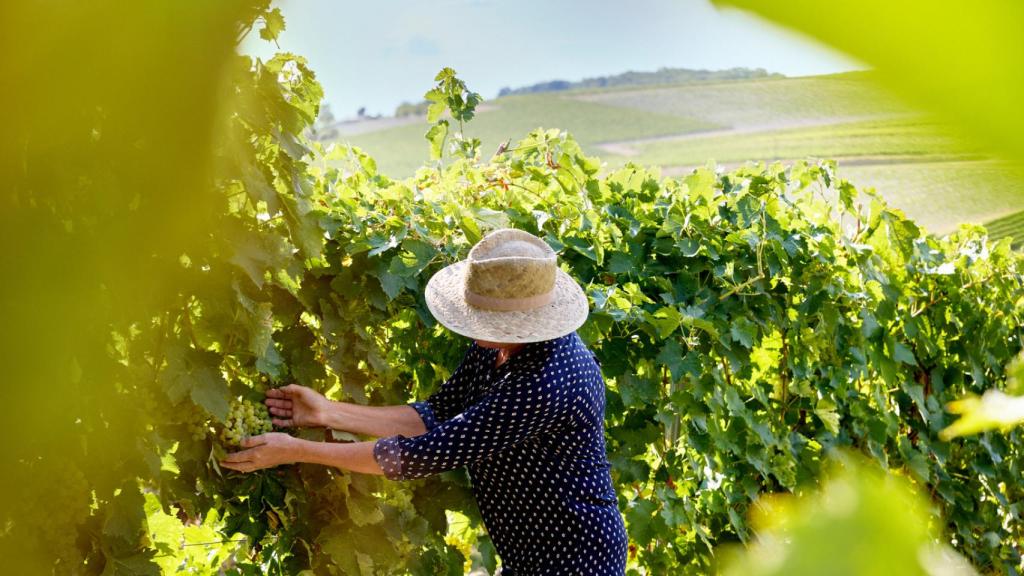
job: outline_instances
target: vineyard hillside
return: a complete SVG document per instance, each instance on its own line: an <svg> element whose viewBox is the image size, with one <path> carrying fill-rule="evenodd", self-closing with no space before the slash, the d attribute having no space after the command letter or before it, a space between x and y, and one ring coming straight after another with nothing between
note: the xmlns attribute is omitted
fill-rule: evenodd
<svg viewBox="0 0 1024 576"><path fill-rule="evenodd" d="M986 223L1024 209L1024 182L1010 167L992 160L985 148L965 143L946 127L876 88L867 72L816 76L695 82L671 86L591 88L501 97L485 102L469 132L481 139L484 156L493 153L502 142L537 127L565 129L574 135L587 153L599 155L610 170L631 162L661 168L666 175L681 175L712 160L731 168L748 161L797 160L812 156L838 159L840 173L864 187L873 187L931 232L948 233L962 223ZM340 141L356 144L375 157L381 169L398 176L409 176L420 165L425 119L416 116L393 120L372 120L340 125Z"/></svg>

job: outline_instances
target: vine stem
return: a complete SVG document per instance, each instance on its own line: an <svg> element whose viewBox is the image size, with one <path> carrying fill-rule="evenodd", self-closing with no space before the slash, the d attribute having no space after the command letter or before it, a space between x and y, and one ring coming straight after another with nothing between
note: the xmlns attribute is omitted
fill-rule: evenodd
<svg viewBox="0 0 1024 576"><path fill-rule="evenodd" d="M780 425L784 427L785 421L785 412L788 407L788 387L789 381L788 360L789 358L788 343L785 332L782 332L782 355L780 359L780 379L782 384L780 393L782 406L782 410L780 410Z"/></svg>
<svg viewBox="0 0 1024 576"><path fill-rule="evenodd" d="M718 300L721 302L759 281L766 279L763 267L763 249L764 243L763 238L759 238L759 240L755 254L757 261L758 274L740 284L734 286L730 289L719 296ZM765 210L762 205L761 213L762 235L766 227Z"/></svg>
<svg viewBox="0 0 1024 576"><path fill-rule="evenodd" d="M511 152L533 149L538 148L543 144L539 143L536 143L530 145L522 146L511 148L506 149L503 153L504 154Z"/></svg>
<svg viewBox="0 0 1024 576"><path fill-rule="evenodd" d="M199 344L195 335L194 325L191 319L191 314L189 310L190 302L185 304L182 311L182 318L184 319L184 323L187 329L190 340L193 346L197 350L204 350Z"/></svg>
<svg viewBox="0 0 1024 576"><path fill-rule="evenodd" d="M948 295L945 291L937 296L932 298L919 309L911 313L911 318L915 318L926 311L928 308L941 301ZM962 292L971 288L980 283L986 283L993 279L992 275L981 279L977 279L969 282L960 287L958 291Z"/></svg>
<svg viewBox="0 0 1024 576"><path fill-rule="evenodd" d="M674 448L678 438L678 430L680 422L680 417L678 413L673 415L672 422L666 431L666 451ZM664 365L661 369L662 373L662 383L667 386L670 398L674 395L676 386L675 382L671 377L669 370Z"/></svg>
<svg viewBox="0 0 1024 576"><path fill-rule="evenodd" d="M153 383L155 387L158 383L160 374L165 357L164 350L164 344L166 340L166 336L170 323L170 310L164 312L163 317L163 321L160 328L160 334L157 346L157 350L159 351L159 357L154 359L154 374Z"/></svg>
<svg viewBox="0 0 1024 576"><path fill-rule="evenodd" d="M735 286L721 295L719 297L718 301L723 301L727 298L732 296L744 289L765 278L763 274L759 273L757 276L753 277L742 283Z"/></svg>
<svg viewBox="0 0 1024 576"><path fill-rule="evenodd" d="M543 201L542 197L535 192L517 183L511 181L507 183L510 185L508 186L520 189L529 194L541 202L541 205L545 208L549 208ZM578 216L583 216L582 210L576 206L570 203L564 204L574 210Z"/></svg>

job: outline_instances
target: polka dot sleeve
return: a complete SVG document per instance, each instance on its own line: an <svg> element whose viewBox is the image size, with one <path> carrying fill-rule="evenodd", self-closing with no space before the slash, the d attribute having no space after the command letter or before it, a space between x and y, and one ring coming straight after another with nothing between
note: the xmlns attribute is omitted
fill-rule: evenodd
<svg viewBox="0 0 1024 576"><path fill-rule="evenodd" d="M493 455L536 434L555 431L570 419L570 401L564 392L544 381L539 374L528 372L514 376L502 386L454 417L438 424L423 435L409 438L401 435L379 439L374 445L374 454L386 477L396 480L418 478L465 466Z"/></svg>
<svg viewBox="0 0 1024 576"><path fill-rule="evenodd" d="M438 425L438 421L436 417L433 409L428 401L421 401L407 404L416 411L422 420L425 427L428 432L433 429Z"/></svg>
<svg viewBox="0 0 1024 576"><path fill-rule="evenodd" d="M476 360L479 353L479 348L474 342L464 355L459 365L451 375L442 385L439 390L432 395L425 401L413 402L408 405L417 411L428 432L433 429L440 423L445 421L460 413L465 408L469 385L467 367Z"/></svg>

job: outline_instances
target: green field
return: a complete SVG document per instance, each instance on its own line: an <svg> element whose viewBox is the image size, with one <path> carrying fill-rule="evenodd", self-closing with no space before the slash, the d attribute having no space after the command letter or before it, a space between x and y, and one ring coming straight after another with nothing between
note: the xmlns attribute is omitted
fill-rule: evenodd
<svg viewBox="0 0 1024 576"><path fill-rule="evenodd" d="M641 110L671 115L692 116L731 127L754 126L774 126L803 121L904 113L910 111L907 107L871 84L863 72L809 77L750 80L636 89L581 92L574 95L576 99L624 108Z"/></svg>
<svg viewBox="0 0 1024 576"><path fill-rule="evenodd" d="M749 161L790 161L809 157L838 159L841 175L862 187L872 187L931 231L945 234L963 222L993 223L1024 237L1023 216L1006 223L999 219L1024 211L1024 176L989 158L982 147L963 142L945 128L875 87L866 72L822 76L699 83L673 86L584 90L506 97L488 101L465 131L482 139L485 157L507 139L515 141L536 127L566 129L578 139L586 152L601 157L611 169L630 161L661 167L667 175L681 174L712 160L730 167ZM345 139L375 156L382 171L398 176L409 176L427 158L428 146L423 136L428 126L423 118L404 125L377 129L370 122L360 125Z"/></svg>
<svg viewBox="0 0 1024 576"><path fill-rule="evenodd" d="M803 128L795 128L747 133L702 136L673 140L661 140L635 145L636 153L628 156L606 158L609 162L629 160L662 166L701 165L712 159L722 163L735 163L752 159L765 160L788 159L809 156L821 157L866 158L920 157L930 155L978 155L980 151L943 132L940 126L915 118L888 120L864 121Z"/></svg>
<svg viewBox="0 0 1024 576"><path fill-rule="evenodd" d="M890 202L910 214L930 231L946 234L962 222L983 223L1024 208L1024 177L1004 165L985 158L980 148L965 143L945 131L942 126L917 118L901 118L759 132L696 137L674 140L661 140L632 146L634 155L604 155L610 166L620 165L627 161L666 167L669 174L684 173L711 160L731 167L753 159L763 161L788 160L810 157L838 159L841 175L861 187L874 187Z"/></svg>
<svg viewBox="0 0 1024 576"><path fill-rule="evenodd" d="M892 204L902 209L930 231L939 234L952 231L960 223L986 224L992 220L1024 209L1024 175L997 161L974 161L938 160L926 160L919 162L886 163L840 165L839 174L860 187L872 186Z"/></svg>
<svg viewBox="0 0 1024 576"><path fill-rule="evenodd" d="M600 153L597 144L604 141L634 139L715 129L723 126L706 120L617 107L598 103L578 101L548 94L506 97L492 102L473 119L466 129L466 135L481 138L483 154L492 154L504 140L512 139L514 143L534 128L559 128L569 131L589 153ZM346 137L348 141L364 149L376 158L380 169L387 173L408 176L428 158L429 145L423 137L428 125L424 121Z"/></svg>
<svg viewBox="0 0 1024 576"><path fill-rule="evenodd" d="M992 221L987 224L990 235L995 238L1003 238L1008 237L1012 238L1015 246L1019 247L1024 245L1024 211L1020 211Z"/></svg>

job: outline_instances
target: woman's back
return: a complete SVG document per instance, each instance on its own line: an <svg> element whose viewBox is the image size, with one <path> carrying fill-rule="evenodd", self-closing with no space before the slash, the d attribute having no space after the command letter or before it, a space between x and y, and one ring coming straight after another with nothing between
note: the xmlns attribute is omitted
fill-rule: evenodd
<svg viewBox="0 0 1024 576"><path fill-rule="evenodd" d="M425 403L417 403L417 410L438 429L449 429L430 440L429 434L404 441L399 459L407 463L388 474L397 477L411 477L451 463L444 456L459 448L467 453L466 463L484 522L506 567L504 574L619 574L623 573L627 542L607 462L603 432L604 382L594 357L574 332L556 339L528 344L509 360L495 368L496 351L473 345L450 380Z"/></svg>

